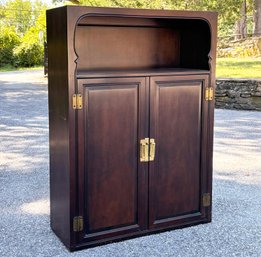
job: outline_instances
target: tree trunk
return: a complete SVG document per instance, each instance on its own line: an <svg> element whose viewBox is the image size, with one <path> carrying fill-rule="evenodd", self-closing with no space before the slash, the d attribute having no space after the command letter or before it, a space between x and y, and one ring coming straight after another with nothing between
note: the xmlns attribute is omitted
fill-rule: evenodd
<svg viewBox="0 0 261 257"><path fill-rule="evenodd" d="M246 37L247 33L247 17L246 13L247 11L246 0L244 0L241 7L240 12L241 16L240 20L236 21L235 28L235 35L236 33L235 39L241 39ZM257 0L260 1L261 1L261 0Z"/></svg>
<svg viewBox="0 0 261 257"><path fill-rule="evenodd" d="M261 0L253 0L253 17L254 21L253 26L253 31L254 35L259 36L261 36Z"/></svg>

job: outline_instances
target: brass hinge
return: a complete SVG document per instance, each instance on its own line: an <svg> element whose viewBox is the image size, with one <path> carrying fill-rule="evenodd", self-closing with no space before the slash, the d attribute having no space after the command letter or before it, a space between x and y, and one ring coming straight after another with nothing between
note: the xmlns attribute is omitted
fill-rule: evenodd
<svg viewBox="0 0 261 257"><path fill-rule="evenodd" d="M202 199L203 207L209 207L211 203L211 198L210 193L204 193Z"/></svg>
<svg viewBox="0 0 261 257"><path fill-rule="evenodd" d="M83 217L81 216L76 216L75 218L74 216L73 223L73 231L75 232L79 232L83 230Z"/></svg>
<svg viewBox="0 0 261 257"><path fill-rule="evenodd" d="M208 87L207 89L206 87L205 94L205 99L206 101L210 101L213 100L214 96L214 92L213 87Z"/></svg>
<svg viewBox="0 0 261 257"><path fill-rule="evenodd" d="M72 100L73 102L72 107L73 105L73 109L82 109L82 95L80 94L73 94Z"/></svg>

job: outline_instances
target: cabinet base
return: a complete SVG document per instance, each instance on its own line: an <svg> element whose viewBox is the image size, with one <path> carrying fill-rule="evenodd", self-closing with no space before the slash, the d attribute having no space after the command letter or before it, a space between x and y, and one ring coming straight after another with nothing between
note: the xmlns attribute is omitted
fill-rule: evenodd
<svg viewBox="0 0 261 257"><path fill-rule="evenodd" d="M151 235L164 232L171 231L176 229L180 229L197 225L201 224L210 223L211 221L211 217L209 218L205 218L199 221L187 222L183 224L180 224L176 226L163 228L159 228L147 230L140 231L124 235L116 236L109 238L98 240L92 241L76 244L76 246L68 247L67 248L68 250L72 252L80 250L82 250L99 246L107 244L112 243L118 242L139 237Z"/></svg>

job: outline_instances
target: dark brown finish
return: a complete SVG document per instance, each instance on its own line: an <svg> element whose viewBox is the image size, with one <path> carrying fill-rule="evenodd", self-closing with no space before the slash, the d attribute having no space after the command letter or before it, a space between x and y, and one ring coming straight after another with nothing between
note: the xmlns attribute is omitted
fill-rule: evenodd
<svg viewBox="0 0 261 257"><path fill-rule="evenodd" d="M92 78L108 78L113 77L111 78L122 77L126 77L126 74L131 77L140 77L144 76L148 77L155 76L165 76L182 75L182 74L187 76L201 74L205 74L209 75L209 71L207 70L192 69L178 68L160 68L154 69L156 68L152 69L142 69L136 70L138 69L118 70L103 70L97 71L81 70L77 72L77 79Z"/></svg>
<svg viewBox="0 0 261 257"><path fill-rule="evenodd" d="M202 116L207 114L207 108L202 108L202 96L208 81L208 76L201 76L177 77L155 77L151 78L150 103L150 137L154 138L157 143L157 148L155 161L150 163L149 188L149 211L150 217L149 226L152 227L170 226L177 223L178 220L201 216L201 204L200 200L202 195L200 179L203 173L204 166L200 162L201 155L206 155L206 147L202 143Z"/></svg>
<svg viewBox="0 0 261 257"><path fill-rule="evenodd" d="M179 45L179 33L175 30L167 28L135 27L131 27L87 26L79 26L76 31L76 51L79 57L78 62L78 66L79 70L84 69L90 70L113 69L119 70L134 69L138 69L150 67L178 67L180 58L179 57L180 46Z"/></svg>
<svg viewBox="0 0 261 257"><path fill-rule="evenodd" d="M210 30L209 26L205 21L199 20L172 19L170 18L161 19L135 18L123 18L111 16L104 17L102 16L91 15L80 20L75 33L75 51L78 57L78 70L87 70L91 71L107 69L114 70L157 68L171 68L175 67L208 69L208 54L210 50Z"/></svg>
<svg viewBox="0 0 261 257"><path fill-rule="evenodd" d="M51 227L68 249L75 250L110 242L211 221L211 206L203 206L203 195L211 194L212 184L212 162L214 102L205 100L205 89L214 85L215 79L216 32L217 14L210 12L198 12L81 7L69 6L47 11L48 64L49 94ZM156 153L154 161L140 162L140 140L146 138L154 138L156 142ZM73 94L82 94L83 104L82 109L73 109Z"/></svg>
<svg viewBox="0 0 261 257"><path fill-rule="evenodd" d="M89 210L88 232L103 230L108 227L115 227L136 224L137 198L137 182L138 172L137 168L138 160L137 150L138 146L137 122L139 113L137 109L138 107L138 85L110 85L102 87L98 85L90 88L83 93L84 99L88 99L85 108L87 112L85 119L85 132L84 134L87 146L85 146L86 156L85 160L86 164L86 201L88 202L86 210Z"/></svg>
<svg viewBox="0 0 261 257"><path fill-rule="evenodd" d="M79 113L78 119L79 133L78 141L79 143L79 157L80 213L83 217L86 225L85 229L82 233L82 240L86 239L91 240L97 239L103 236L113 236L116 231L123 234L128 232L137 231L145 228L145 213L147 197L144 191L144 184L146 184L147 165L143 165L139 161L139 139L148 134L148 124L144 122L147 118L146 107L146 97L145 78L125 78L117 79L113 79L99 79L79 80L78 92L83 95L83 111Z"/></svg>
<svg viewBox="0 0 261 257"><path fill-rule="evenodd" d="M48 73L48 53L47 42L44 42L44 64L43 62L44 68L44 75L47 75Z"/></svg>
<svg viewBox="0 0 261 257"><path fill-rule="evenodd" d="M50 161L50 200L51 198L50 205L51 227L64 243L68 247L70 247L71 237L70 229L71 225L70 218L70 170L69 140L69 122L68 124L69 114L68 110L69 108L69 95L64 85L68 85L67 56L66 39L66 9L62 8L55 10L50 10L47 14L48 55L49 59L48 68L49 118ZM51 17L54 15L61 21L58 23Z"/></svg>

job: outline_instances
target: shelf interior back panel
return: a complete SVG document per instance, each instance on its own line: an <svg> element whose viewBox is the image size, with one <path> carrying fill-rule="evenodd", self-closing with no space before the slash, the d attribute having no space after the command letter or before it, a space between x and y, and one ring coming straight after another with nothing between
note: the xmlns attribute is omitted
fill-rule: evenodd
<svg viewBox="0 0 261 257"><path fill-rule="evenodd" d="M78 26L76 30L75 43L75 49L78 56L77 65L78 69L95 70L112 69L116 70L127 69L152 68L169 67L179 67L180 63L180 35L179 30L171 28L157 27L138 27L116 26Z"/></svg>

